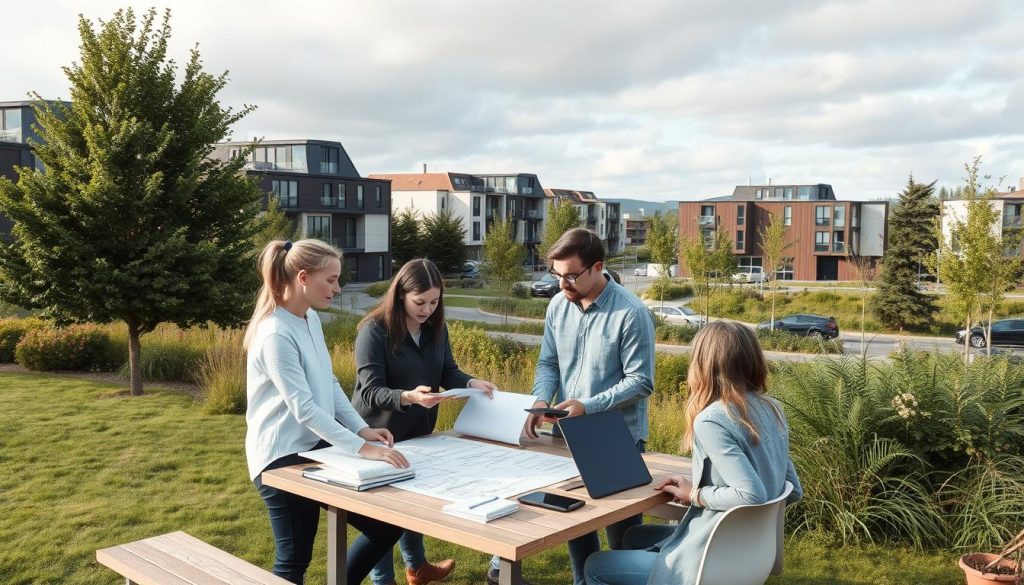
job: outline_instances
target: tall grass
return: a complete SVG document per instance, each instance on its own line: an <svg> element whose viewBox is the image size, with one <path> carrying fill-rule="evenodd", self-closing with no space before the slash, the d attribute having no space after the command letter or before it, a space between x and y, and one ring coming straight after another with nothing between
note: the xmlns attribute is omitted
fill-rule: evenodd
<svg viewBox="0 0 1024 585"><path fill-rule="evenodd" d="M208 414L241 414L245 412L246 404L246 353L242 346L244 331L240 330L217 331L216 342L206 348L203 360L197 372L196 379L200 386L204 412Z"/></svg>

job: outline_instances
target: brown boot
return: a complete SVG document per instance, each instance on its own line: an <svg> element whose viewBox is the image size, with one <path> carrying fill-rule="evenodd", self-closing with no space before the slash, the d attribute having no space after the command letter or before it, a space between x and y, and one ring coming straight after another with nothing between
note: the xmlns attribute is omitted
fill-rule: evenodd
<svg viewBox="0 0 1024 585"><path fill-rule="evenodd" d="M408 568L406 570L407 581L408 585L425 585L429 583L445 579L454 569L455 563L454 559L446 559L436 564L426 563L415 570Z"/></svg>

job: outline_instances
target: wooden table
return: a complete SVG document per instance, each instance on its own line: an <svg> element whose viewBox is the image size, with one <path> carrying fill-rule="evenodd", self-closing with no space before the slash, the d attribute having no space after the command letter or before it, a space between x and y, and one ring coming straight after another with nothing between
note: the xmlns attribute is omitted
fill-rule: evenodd
<svg viewBox="0 0 1024 585"><path fill-rule="evenodd" d="M301 470L310 464L302 464L262 473L264 484L323 503L328 511L328 584L346 585L347 512L353 512L465 547L500 557L500 585L521 585L521 561L527 557L637 514L645 513L671 519L679 519L686 508L668 503L671 496L651 489L666 475L690 475L690 462L688 458L648 452L644 458L654 479L653 483L599 499L591 499L584 488L568 491L562 488L578 483L578 479L560 482L543 489L549 492L585 500L585 506L568 513L522 505L517 513L483 524L442 513L441 508L450 502L388 486L358 492L303 478ZM522 448L565 456L570 455L563 440L542 436L535 440L524 438Z"/></svg>

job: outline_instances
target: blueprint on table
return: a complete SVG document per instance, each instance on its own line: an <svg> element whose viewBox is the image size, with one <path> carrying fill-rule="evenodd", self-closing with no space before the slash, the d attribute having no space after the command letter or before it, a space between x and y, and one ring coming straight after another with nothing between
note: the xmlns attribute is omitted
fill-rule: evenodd
<svg viewBox="0 0 1024 585"><path fill-rule="evenodd" d="M444 435L434 435L396 443L396 447L416 468L416 478L392 484L394 487L450 501L455 501L492 496L504 498L538 489L579 475L572 458L483 443Z"/></svg>

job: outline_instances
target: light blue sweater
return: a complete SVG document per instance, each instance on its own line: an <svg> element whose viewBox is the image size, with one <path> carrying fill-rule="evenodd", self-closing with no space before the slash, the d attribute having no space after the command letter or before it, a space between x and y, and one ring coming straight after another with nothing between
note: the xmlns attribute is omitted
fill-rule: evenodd
<svg viewBox="0 0 1024 585"><path fill-rule="evenodd" d="M343 392L333 372L319 317L313 309L308 311L305 318L299 317L278 306L273 313L258 323L256 332L250 343L247 356L246 453L250 478L255 479L268 464L283 456L309 450L322 439L351 453L357 452L366 442L356 434L367 426Z"/></svg>

